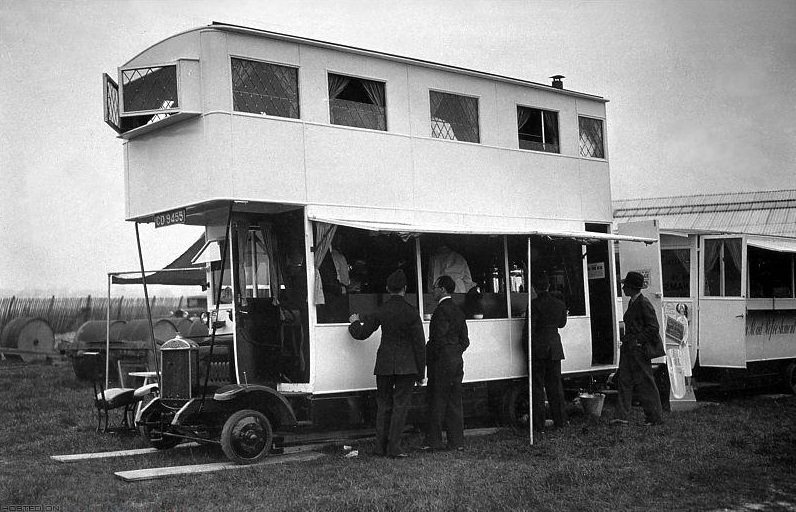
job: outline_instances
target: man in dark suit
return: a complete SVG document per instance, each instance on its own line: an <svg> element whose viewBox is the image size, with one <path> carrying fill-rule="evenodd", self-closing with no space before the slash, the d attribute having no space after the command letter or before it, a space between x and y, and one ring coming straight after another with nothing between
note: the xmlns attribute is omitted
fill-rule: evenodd
<svg viewBox="0 0 796 512"><path fill-rule="evenodd" d="M464 370L462 354L470 345L464 312L454 303L451 297L456 285L453 279L447 275L442 275L435 281L432 292L433 296L438 303L431 318L429 329L429 341L426 347L426 356L428 364L428 384L429 422L425 449L437 450L443 448L442 435L443 427L447 432L447 448L461 450L464 445L464 426L462 396L462 385Z"/></svg>
<svg viewBox="0 0 796 512"><path fill-rule="evenodd" d="M645 286L644 277L640 273L630 271L622 282L623 293L631 299L623 317L625 332L621 339L620 356L618 374L618 398L615 416L609 424L616 425L624 425L628 423L627 418L631 407L634 389L645 413L646 420L645 425L650 426L662 423L662 410L659 393L655 381L651 364L645 353L644 345L653 342L656 336L659 336L659 325L655 309L647 298L640 292Z"/></svg>
<svg viewBox="0 0 796 512"><path fill-rule="evenodd" d="M561 373L561 361L565 357L558 329L564 327L567 321L567 311L565 303L549 292L549 278L543 274L534 278L534 287L538 295L531 303L531 360L533 427L534 431L543 432L546 418L545 409L545 393L549 402L554 426L559 429L565 425L564 394ZM525 330L525 347L527 347L527 324Z"/></svg>
<svg viewBox="0 0 796 512"><path fill-rule="evenodd" d="M365 340L381 326L381 342L377 353L374 373L376 377L377 393L376 442L374 451L375 455L387 455L396 459L408 456L401 448L401 436L404 429L414 384L424 378L425 370L425 361L424 332L418 310L405 301L406 277L402 270L397 270L388 277L386 285L390 297L374 314L365 316L361 321L356 313L350 317L349 333L357 340Z"/></svg>

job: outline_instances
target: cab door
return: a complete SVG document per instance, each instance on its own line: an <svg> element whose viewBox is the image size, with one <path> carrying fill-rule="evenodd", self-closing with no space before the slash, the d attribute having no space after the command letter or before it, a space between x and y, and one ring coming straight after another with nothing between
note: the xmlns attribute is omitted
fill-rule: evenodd
<svg viewBox="0 0 796 512"><path fill-rule="evenodd" d="M664 335L662 281L659 228L656 220L619 223L619 234L656 239L657 243L649 244L634 242L620 241L619 246L621 279L630 271L635 271L644 275L647 288L642 291L643 295L649 299L655 309L659 322L661 339L665 339ZM618 313L619 321L627 309L630 297L622 297L622 311ZM652 361L657 362L663 361L664 357Z"/></svg>
<svg viewBox="0 0 796 512"><path fill-rule="evenodd" d="M702 236L700 244L698 330L699 338L698 361L701 366L733 368L745 368L747 359L745 337L746 295L746 254L743 236Z"/></svg>

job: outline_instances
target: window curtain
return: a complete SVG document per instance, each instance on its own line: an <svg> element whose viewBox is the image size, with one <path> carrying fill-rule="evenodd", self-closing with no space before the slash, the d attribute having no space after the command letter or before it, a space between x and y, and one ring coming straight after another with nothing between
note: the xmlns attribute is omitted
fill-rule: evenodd
<svg viewBox="0 0 796 512"><path fill-rule="evenodd" d="M736 272L732 273L728 270L725 256L725 295L730 296L740 296L741 291L742 247L741 239L728 239L724 241L725 255L729 253L731 260L735 266Z"/></svg>
<svg viewBox="0 0 796 512"><path fill-rule="evenodd" d="M686 249L680 249L673 251L675 255L677 260L686 271L690 274L690 250Z"/></svg>
<svg viewBox="0 0 796 512"><path fill-rule="evenodd" d="M556 112L542 111L543 115L544 131L545 137L544 144L553 144L558 145L559 141L558 130L558 117Z"/></svg>
<svg viewBox="0 0 796 512"><path fill-rule="evenodd" d="M236 292L238 297L246 297L246 285L249 281L251 277L249 274L247 277L247 265L249 262L246 258L248 244L248 230L244 228L236 230L238 261L236 276L235 283Z"/></svg>
<svg viewBox="0 0 796 512"><path fill-rule="evenodd" d="M284 281L282 277L283 260L284 256L280 254L276 238L274 237L272 225L267 222L259 222L259 226L263 240L269 264L268 268L269 272L269 284L272 298L278 300L281 289L281 285Z"/></svg>
<svg viewBox="0 0 796 512"><path fill-rule="evenodd" d="M361 83L367 94L370 100L376 105L382 108L386 107L385 106L385 97L384 88L383 84L376 82L366 80L362 80Z"/></svg>
<svg viewBox="0 0 796 512"><path fill-rule="evenodd" d="M518 107L517 110L517 126L518 130L522 128L525 123L530 119L531 113L529 109Z"/></svg>
<svg viewBox="0 0 796 512"><path fill-rule="evenodd" d="M336 99L339 94L343 91L350 82L350 78L338 75L330 74L328 75L329 97L330 100Z"/></svg>
<svg viewBox="0 0 796 512"><path fill-rule="evenodd" d="M719 295L719 291L710 289L711 276L715 275L720 277L719 273L718 262L720 252L721 242L720 240L705 240L705 253L704 257L705 265L705 287L706 295L711 296L715 296Z"/></svg>
<svg viewBox="0 0 796 512"><path fill-rule="evenodd" d="M324 259L331 248L331 243L337 230L337 225L321 222L313 222L314 244L315 249L314 254L315 280L314 286L315 292L315 305L325 304L325 298L323 292L322 283L319 269Z"/></svg>

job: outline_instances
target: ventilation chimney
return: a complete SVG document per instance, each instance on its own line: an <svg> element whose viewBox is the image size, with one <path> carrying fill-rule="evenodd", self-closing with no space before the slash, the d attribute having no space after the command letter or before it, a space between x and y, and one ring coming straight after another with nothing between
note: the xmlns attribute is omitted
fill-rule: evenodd
<svg viewBox="0 0 796 512"><path fill-rule="evenodd" d="M563 89L563 84L562 79L566 77L562 75L552 75L554 76L549 77L553 79L552 84L551 84L553 88Z"/></svg>

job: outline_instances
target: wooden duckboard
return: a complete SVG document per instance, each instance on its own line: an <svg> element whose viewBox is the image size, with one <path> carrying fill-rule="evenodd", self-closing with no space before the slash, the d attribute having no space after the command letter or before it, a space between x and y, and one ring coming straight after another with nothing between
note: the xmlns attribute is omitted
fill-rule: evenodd
<svg viewBox="0 0 796 512"><path fill-rule="evenodd" d="M105 458L128 456L154 453L163 451L153 448L143 448L141 449L136 449L113 451L106 452L88 453L61 455L56 455L50 456L53 460L64 463L77 462L87 460ZM174 448L188 448L201 446L197 443L192 442L180 444Z"/></svg>
<svg viewBox="0 0 796 512"><path fill-rule="evenodd" d="M223 470L231 470L269 465L292 462L303 462L317 459L323 456L323 453L311 452L272 456L268 457L262 462L252 465L241 465L228 462L221 462L204 464L154 468L115 472L114 474L119 478L128 482L132 482L156 479L172 476L213 472Z"/></svg>

